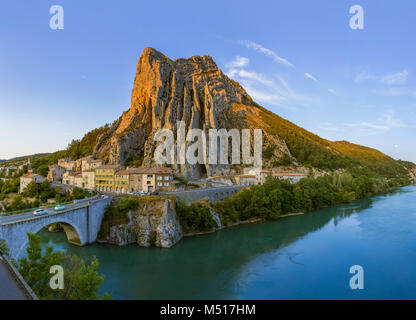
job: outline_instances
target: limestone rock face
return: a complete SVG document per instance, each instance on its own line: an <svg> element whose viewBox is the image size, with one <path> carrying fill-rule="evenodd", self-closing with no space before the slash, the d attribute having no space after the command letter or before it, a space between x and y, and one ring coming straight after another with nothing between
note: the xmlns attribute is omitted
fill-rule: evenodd
<svg viewBox="0 0 416 320"><path fill-rule="evenodd" d="M181 226L176 217L175 201L167 199L162 199L160 200L146 203L139 209L136 212L133 219L135 232L137 236L137 244L144 247L148 247L154 245L158 247L169 248L181 240L183 234Z"/></svg>
<svg viewBox="0 0 416 320"><path fill-rule="evenodd" d="M416 183L416 168L413 168L408 170L410 178Z"/></svg>
<svg viewBox="0 0 416 320"><path fill-rule="evenodd" d="M162 198L157 198L153 199L143 199L136 210L128 212L126 221L124 223L111 226L107 232L101 236L98 242L112 244L122 246L136 243L143 247L157 246L158 247L169 248L181 240L183 235L182 228L176 216L176 206L174 200Z"/></svg>
<svg viewBox="0 0 416 320"><path fill-rule="evenodd" d="M112 244L120 246L124 246L130 244L136 243L136 238L137 240L136 234L134 228L133 219L133 212L127 212L129 223L116 225L110 227L107 235L102 239L97 240L98 242Z"/></svg>
<svg viewBox="0 0 416 320"><path fill-rule="evenodd" d="M257 123L256 111L258 107L242 87L236 82L227 77L217 66L210 56L196 56L186 59L178 59L174 61L152 48L145 48L139 60L131 98L131 107L99 138L94 152L96 156L106 159L111 163L125 164L130 157L136 157L143 158L143 166L148 167L155 166L154 153L158 142L153 141L155 132L159 129L169 129L173 131L176 140L177 121L184 121L186 131L193 128L197 128L207 131L208 129L255 128L261 128L262 123ZM210 176L228 173L230 169L229 165L192 165L186 164L172 166L174 170L188 178L194 177L198 178L202 174L206 173ZM274 135L269 139L276 147L275 153L277 158L284 153L289 153L285 143Z"/></svg>

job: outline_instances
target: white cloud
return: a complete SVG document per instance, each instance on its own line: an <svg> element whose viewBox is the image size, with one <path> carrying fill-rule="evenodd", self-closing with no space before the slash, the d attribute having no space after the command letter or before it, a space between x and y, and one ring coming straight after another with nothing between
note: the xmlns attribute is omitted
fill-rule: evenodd
<svg viewBox="0 0 416 320"><path fill-rule="evenodd" d="M355 82L361 82L371 80L377 81L390 85L398 85L403 84L407 81L409 73L407 70L405 70L391 74L383 75L377 75L366 72L368 71L363 71L358 74L355 78Z"/></svg>
<svg viewBox="0 0 416 320"><path fill-rule="evenodd" d="M266 48L261 45L251 41L247 40L239 40L238 43L243 46L247 48L255 51L265 55L271 57L276 63L283 64L290 67L294 67L294 65L286 59L281 57L276 53L270 49Z"/></svg>
<svg viewBox="0 0 416 320"><path fill-rule="evenodd" d="M388 88L390 89L382 90L377 90L374 92L387 95L398 96L408 96L414 98L416 98L416 89L402 88Z"/></svg>
<svg viewBox="0 0 416 320"><path fill-rule="evenodd" d="M308 73L304 73L305 77L308 79L310 79L314 81L318 81L317 80L315 77Z"/></svg>
<svg viewBox="0 0 416 320"><path fill-rule="evenodd" d="M248 59L250 58L244 57L236 56L234 60L227 64L226 67L233 68L240 68L248 66L250 60Z"/></svg>
<svg viewBox="0 0 416 320"><path fill-rule="evenodd" d="M407 81L408 75L409 74L407 70L403 70L403 71L388 75L383 76L381 79L384 82L390 85L397 85L405 83Z"/></svg>
<svg viewBox="0 0 416 320"><path fill-rule="evenodd" d="M400 127L402 128L407 126L400 120L396 118L394 111L390 110L386 110L382 116L373 121L365 121L354 123L349 123L344 125L351 127L356 127L365 131L370 134L375 133L382 131L388 131L394 128Z"/></svg>
<svg viewBox="0 0 416 320"><path fill-rule="evenodd" d="M376 80L377 78L378 77L374 75L369 73L366 71L362 71L355 77L354 81L356 82L360 82L370 80Z"/></svg>

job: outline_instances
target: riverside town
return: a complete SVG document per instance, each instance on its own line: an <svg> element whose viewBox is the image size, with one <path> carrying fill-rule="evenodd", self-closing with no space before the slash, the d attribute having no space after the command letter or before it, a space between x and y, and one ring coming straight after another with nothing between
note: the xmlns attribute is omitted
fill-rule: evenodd
<svg viewBox="0 0 416 320"><path fill-rule="evenodd" d="M0 18L0 301L35 300L27 311L45 307L37 300L103 300L98 307L84 309L96 312L115 307L106 300L131 300L140 312L154 318L256 317L267 318L291 299L302 305L307 300L416 300L416 125L415 108L416 68L414 35L416 2L358 1L246 1L175 2L108 2L72 0L55 3L16 0L4 3Z"/></svg>

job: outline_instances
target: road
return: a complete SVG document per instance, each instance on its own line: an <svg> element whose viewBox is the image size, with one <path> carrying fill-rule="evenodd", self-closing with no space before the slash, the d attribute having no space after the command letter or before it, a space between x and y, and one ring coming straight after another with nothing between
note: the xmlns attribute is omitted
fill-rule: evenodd
<svg viewBox="0 0 416 320"><path fill-rule="evenodd" d="M79 203L66 205L64 210L60 211L55 211L54 208L44 209L48 213L47 214L39 216L34 215L33 212L35 209L34 207L33 211L32 211L25 213L13 215L0 217L0 224L7 224L25 221L39 219L48 216L61 214L72 210L88 206L88 202L82 202L84 203Z"/></svg>
<svg viewBox="0 0 416 320"><path fill-rule="evenodd" d="M6 266L6 262L0 257L0 300L27 300L28 298L21 287L18 284L11 273L9 268Z"/></svg>

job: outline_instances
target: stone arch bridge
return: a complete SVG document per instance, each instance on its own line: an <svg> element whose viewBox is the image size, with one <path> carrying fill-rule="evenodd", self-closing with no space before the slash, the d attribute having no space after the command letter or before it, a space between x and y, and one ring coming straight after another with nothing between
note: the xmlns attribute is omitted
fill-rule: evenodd
<svg viewBox="0 0 416 320"><path fill-rule="evenodd" d="M75 203L67 206L62 211L56 212L52 209L48 210L48 214L40 216L35 216L32 212L0 217L0 239L5 239L9 249L9 254L11 258L18 259L28 243L27 232L36 233L46 226L55 223L60 223L66 233L69 242L76 245L83 246L95 242L100 229L106 206L111 202L112 198L108 196L97 196L97 197L75 201Z"/></svg>

